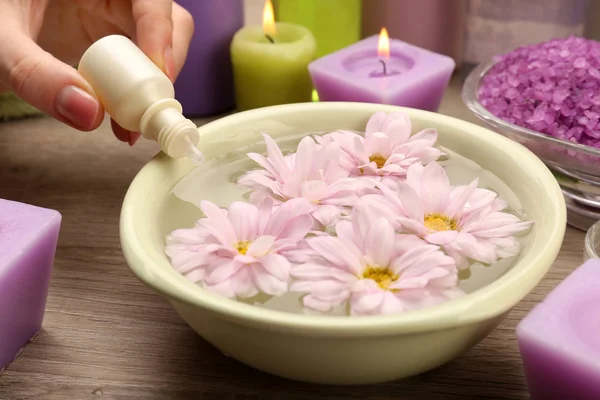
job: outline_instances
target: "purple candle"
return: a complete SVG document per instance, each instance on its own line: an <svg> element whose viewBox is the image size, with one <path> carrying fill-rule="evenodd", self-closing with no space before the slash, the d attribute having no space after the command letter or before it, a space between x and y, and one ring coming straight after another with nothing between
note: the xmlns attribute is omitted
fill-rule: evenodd
<svg viewBox="0 0 600 400"><path fill-rule="evenodd" d="M518 339L532 400L600 400L600 260L590 260L576 270L567 278L523 319L517 328Z"/></svg>
<svg viewBox="0 0 600 400"><path fill-rule="evenodd" d="M0 199L0 373L15 359L30 340L40 331L44 315L50 277L62 216L56 211Z"/></svg>
<svg viewBox="0 0 600 400"><path fill-rule="evenodd" d="M410 45L398 40L389 40L385 28L379 36L372 36L343 49L312 62L309 67L312 80L321 101L340 101L388 104L434 111L438 108L455 66L452 58Z"/></svg>
<svg viewBox="0 0 600 400"><path fill-rule="evenodd" d="M233 77L230 55L230 44L233 36L244 24L243 0L210 1L188 0L177 0L178 3L192 14L195 24L195 31L190 46L186 61L175 83L175 97L182 105L184 114L188 117L197 117L211 115L231 110L235 107Z"/></svg>

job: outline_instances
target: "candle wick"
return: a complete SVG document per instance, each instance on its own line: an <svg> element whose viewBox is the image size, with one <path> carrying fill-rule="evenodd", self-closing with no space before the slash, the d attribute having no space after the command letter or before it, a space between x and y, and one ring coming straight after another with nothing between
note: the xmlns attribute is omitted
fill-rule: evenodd
<svg viewBox="0 0 600 400"><path fill-rule="evenodd" d="M387 75L387 69L386 64L383 59L382 61L381 59L379 60L382 65L383 69L383 75Z"/></svg>
<svg viewBox="0 0 600 400"><path fill-rule="evenodd" d="M275 43L274 39L269 35L267 34L265 34L265 36L270 43Z"/></svg>

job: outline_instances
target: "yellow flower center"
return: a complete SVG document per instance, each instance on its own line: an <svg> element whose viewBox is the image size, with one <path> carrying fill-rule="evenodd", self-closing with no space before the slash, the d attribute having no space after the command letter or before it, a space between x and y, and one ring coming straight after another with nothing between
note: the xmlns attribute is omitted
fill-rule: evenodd
<svg viewBox="0 0 600 400"><path fill-rule="evenodd" d="M427 214L424 219L424 226L432 230L436 231L440 231L457 230L457 221L446 216L439 214Z"/></svg>
<svg viewBox="0 0 600 400"><path fill-rule="evenodd" d="M399 291L396 289L387 289L391 284L398 279L398 276L391 271L387 268L377 267L368 267L363 274L363 279L370 279L376 282L380 288L394 292Z"/></svg>
<svg viewBox="0 0 600 400"><path fill-rule="evenodd" d="M240 255L246 255L249 245L250 247L250 242L245 241L243 242L239 242L233 245L233 247L237 250Z"/></svg>
<svg viewBox="0 0 600 400"><path fill-rule="evenodd" d="M369 161L371 162L375 162L378 168L383 168L387 160L388 159L380 155L373 155L369 157Z"/></svg>

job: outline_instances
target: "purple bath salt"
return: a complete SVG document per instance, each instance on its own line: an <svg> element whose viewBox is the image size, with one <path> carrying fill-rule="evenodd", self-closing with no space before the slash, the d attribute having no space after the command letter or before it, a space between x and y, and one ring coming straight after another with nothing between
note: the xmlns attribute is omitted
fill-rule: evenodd
<svg viewBox="0 0 600 400"><path fill-rule="evenodd" d="M20 352L35 335L40 331L44 316L50 277L62 216L56 211L11 201L0 199L0 372L18 356Z"/></svg>
<svg viewBox="0 0 600 400"><path fill-rule="evenodd" d="M513 51L496 57L493 65L482 79L478 93L479 102L490 112L499 118L510 123L564 140L594 147L600 148L600 42L572 36L564 39L556 39L541 43L519 47Z"/></svg>

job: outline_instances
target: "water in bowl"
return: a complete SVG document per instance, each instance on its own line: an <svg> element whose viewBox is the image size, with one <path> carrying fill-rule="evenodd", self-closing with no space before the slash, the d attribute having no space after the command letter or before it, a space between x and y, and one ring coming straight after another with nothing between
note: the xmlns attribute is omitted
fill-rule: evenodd
<svg viewBox="0 0 600 400"><path fill-rule="evenodd" d="M201 200L208 200L222 207L227 207L231 202L247 200L251 191L236 184L237 179L246 172L258 168L257 164L245 155L250 152L265 153L264 141L258 141L249 145L232 149L217 158L208 160L193 170L174 187L165 207L180 209L177 218L164 221L160 230L165 236L174 229L192 227L194 222L203 215L198 207ZM453 185L464 185L470 183L474 178L479 178L479 187L495 191L501 199L508 203L510 211L526 219L520 201L511 189L495 175L472 161L461 156L452 150L442 147L441 149L446 155L439 161L444 167ZM518 256L504 259L492 265L474 264L467 270L461 272L459 287L467 293L472 292L489 284L499 278L513 266ZM280 297L273 297L262 295L249 299L239 300L258 306L276 310L302 314L301 294L288 293ZM283 153L288 154L294 151L303 135L291 135L276 139ZM329 314L332 315L347 315L345 307L340 307ZM528 244L528 234L519 238L522 250Z"/></svg>

